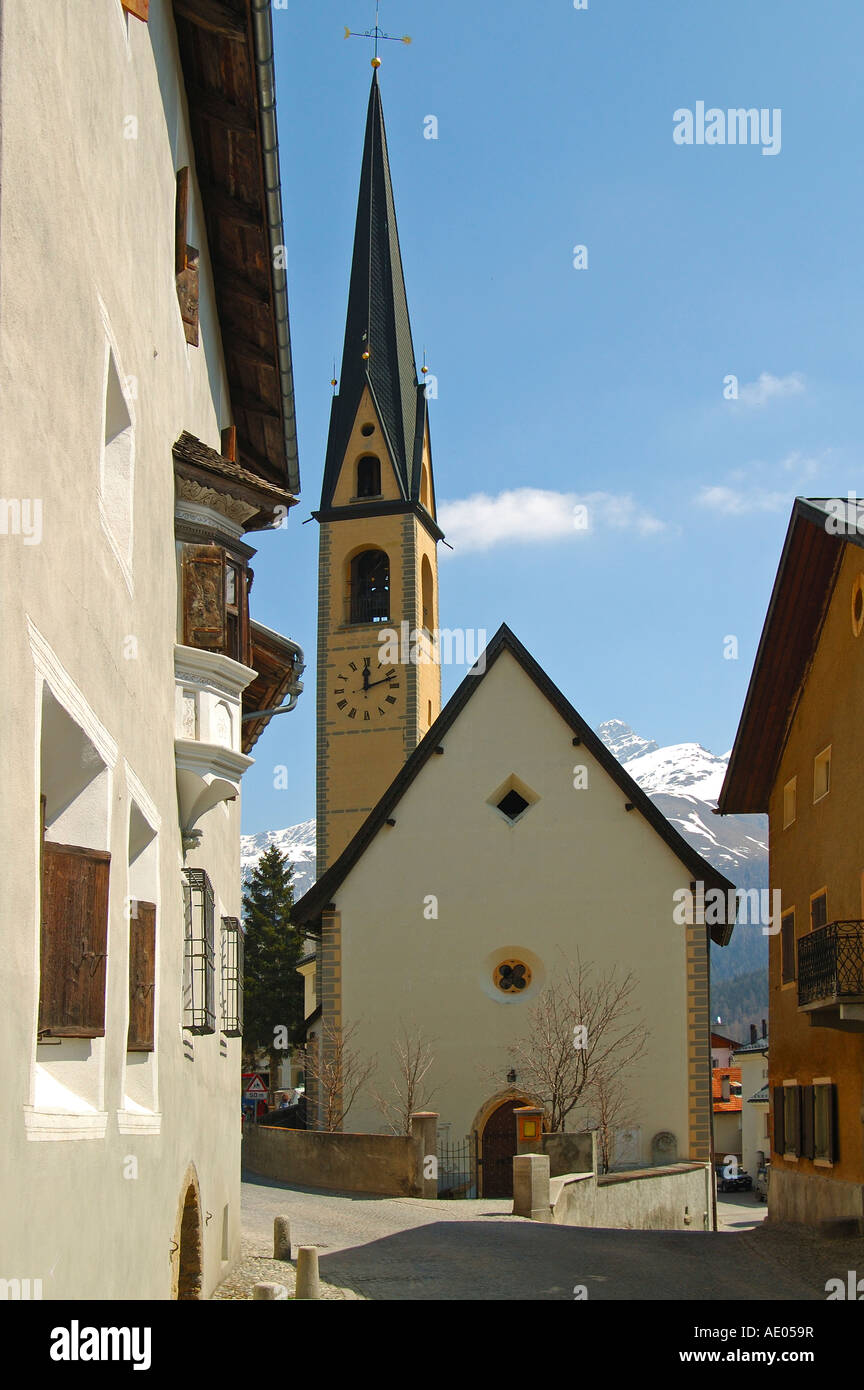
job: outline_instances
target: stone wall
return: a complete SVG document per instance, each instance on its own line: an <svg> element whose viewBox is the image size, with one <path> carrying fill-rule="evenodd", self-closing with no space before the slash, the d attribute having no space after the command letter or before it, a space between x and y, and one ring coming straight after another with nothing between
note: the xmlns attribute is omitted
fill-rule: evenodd
<svg viewBox="0 0 864 1390"><path fill-rule="evenodd" d="M437 1194L437 1180L423 1178L424 1159L436 1152L434 1117L425 1117L425 1123L415 1122L411 1136L301 1131L258 1125L248 1126L243 1138L242 1155L243 1167L253 1173L287 1183L338 1191L359 1192L378 1195L435 1198Z"/></svg>

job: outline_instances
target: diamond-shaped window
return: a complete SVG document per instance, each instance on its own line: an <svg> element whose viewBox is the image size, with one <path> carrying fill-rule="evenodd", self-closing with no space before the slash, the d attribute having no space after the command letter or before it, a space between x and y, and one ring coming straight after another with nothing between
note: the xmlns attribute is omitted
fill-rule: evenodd
<svg viewBox="0 0 864 1390"><path fill-rule="evenodd" d="M498 788L488 800L487 804L499 811L511 824L515 824L540 797L512 773Z"/></svg>
<svg viewBox="0 0 864 1390"><path fill-rule="evenodd" d="M528 807L530 803L516 790L512 789L498 802L498 809L504 813L511 821L516 820Z"/></svg>

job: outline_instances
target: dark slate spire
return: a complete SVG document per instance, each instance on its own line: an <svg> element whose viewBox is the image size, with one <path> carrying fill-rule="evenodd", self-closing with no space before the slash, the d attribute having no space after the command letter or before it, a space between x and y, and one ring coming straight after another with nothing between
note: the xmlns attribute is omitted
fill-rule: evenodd
<svg viewBox="0 0 864 1390"><path fill-rule="evenodd" d="M322 511L329 508L364 387L369 385L383 427L390 454L405 500L418 500L421 462L426 413L426 393L418 382L398 235L377 69L373 76L367 118L339 392L333 399L321 504Z"/></svg>

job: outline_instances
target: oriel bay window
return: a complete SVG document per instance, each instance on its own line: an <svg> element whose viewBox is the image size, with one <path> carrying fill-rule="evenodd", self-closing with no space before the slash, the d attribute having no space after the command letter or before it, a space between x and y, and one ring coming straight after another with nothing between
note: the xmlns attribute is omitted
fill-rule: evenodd
<svg viewBox="0 0 864 1390"><path fill-rule="evenodd" d="M249 664L251 657L248 599L252 581L252 573L244 559L234 555L223 546L187 544L183 548L182 578L183 592L183 640L186 646L220 652L243 664Z"/></svg>
<svg viewBox="0 0 864 1390"><path fill-rule="evenodd" d="M39 1036L91 1038L104 1036L110 853L46 841L42 845L42 888L40 954L40 988L38 1030Z"/></svg>
<svg viewBox="0 0 864 1390"><path fill-rule="evenodd" d="M244 944L242 926L236 917L222 917L222 1033L229 1037L242 1037L243 1025L243 1000Z"/></svg>
<svg viewBox="0 0 864 1390"><path fill-rule="evenodd" d="M183 1000L183 1027L195 1034L215 1033L215 960L214 937L214 895L208 875L200 869L184 869L185 933Z"/></svg>

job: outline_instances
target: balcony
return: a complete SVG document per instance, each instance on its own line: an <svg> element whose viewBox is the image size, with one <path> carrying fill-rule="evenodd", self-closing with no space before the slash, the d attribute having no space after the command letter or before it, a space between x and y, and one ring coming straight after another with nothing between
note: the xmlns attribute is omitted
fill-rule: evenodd
<svg viewBox="0 0 864 1390"><path fill-rule="evenodd" d="M202 832L194 827L204 814L220 802L235 800L239 794L241 778L253 760L241 751L241 700L243 691L256 676L254 670L218 652L178 645L175 649L176 724L175 731L175 754L179 811L184 850L197 845Z"/></svg>
<svg viewBox="0 0 864 1390"><path fill-rule="evenodd" d="M829 923L803 936L798 942L798 1010L807 1013L812 1026L841 1028L850 1031L864 1031L864 920L843 920Z"/></svg>

